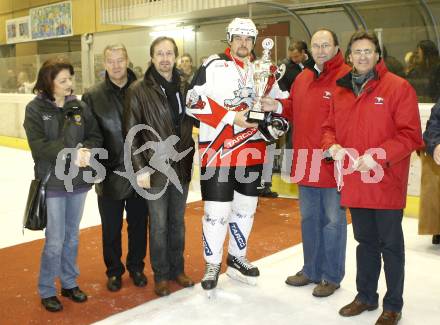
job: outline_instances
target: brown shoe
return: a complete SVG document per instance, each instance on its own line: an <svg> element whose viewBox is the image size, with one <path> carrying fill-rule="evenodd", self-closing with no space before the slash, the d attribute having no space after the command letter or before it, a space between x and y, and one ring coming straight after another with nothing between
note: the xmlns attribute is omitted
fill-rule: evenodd
<svg viewBox="0 0 440 325"><path fill-rule="evenodd" d="M193 280L183 273L182 273L178 275L175 280L179 285L185 288L194 286L194 284Z"/></svg>
<svg viewBox="0 0 440 325"><path fill-rule="evenodd" d="M401 312L397 312L387 311L384 310L378 319L376 323L376 325L396 325L399 321L400 320L402 315Z"/></svg>
<svg viewBox="0 0 440 325"><path fill-rule="evenodd" d="M303 272L301 271L300 271L295 274L295 275L287 277L285 283L292 286L304 286L313 282L311 279L307 278Z"/></svg>
<svg viewBox="0 0 440 325"><path fill-rule="evenodd" d="M154 287L154 291L157 295L161 297L169 295L171 293L169 287L167 279L162 281L156 282Z"/></svg>
<svg viewBox="0 0 440 325"><path fill-rule="evenodd" d="M322 280L314 289L312 294L316 297L327 297L333 294L340 286L339 284L334 284L329 282L325 280Z"/></svg>
<svg viewBox="0 0 440 325"><path fill-rule="evenodd" d="M370 311L374 310L378 308L378 305L372 305L366 304L355 298L351 303L343 307L338 311L340 315L345 317L349 317L358 315L367 310Z"/></svg>

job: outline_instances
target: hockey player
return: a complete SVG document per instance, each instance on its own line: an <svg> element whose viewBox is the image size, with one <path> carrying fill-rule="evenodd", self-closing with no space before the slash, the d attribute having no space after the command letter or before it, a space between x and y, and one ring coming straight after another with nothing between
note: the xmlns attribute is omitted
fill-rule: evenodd
<svg viewBox="0 0 440 325"><path fill-rule="evenodd" d="M250 284L255 284L260 271L246 259L246 250L258 199L257 187L260 183L263 162L265 155L266 144L262 137L279 137L283 132L271 132L271 121L267 123L253 124L246 121L248 109L252 108L255 96L253 75L252 52L258 32L254 23L249 19L234 18L227 28L227 39L229 46L224 53L210 56L200 68L192 83L187 95L187 113L200 121L199 140L199 149L201 165L201 191L204 202L203 231L204 256L206 263L202 286L206 291L216 287L222 261L223 245L227 233L229 230L229 240L227 262L227 274L234 279ZM284 97L276 82L269 95L278 98Z"/></svg>

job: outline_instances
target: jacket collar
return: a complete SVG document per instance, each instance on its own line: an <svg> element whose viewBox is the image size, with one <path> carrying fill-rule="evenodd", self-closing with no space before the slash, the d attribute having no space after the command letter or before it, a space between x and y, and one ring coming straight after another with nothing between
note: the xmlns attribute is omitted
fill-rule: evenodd
<svg viewBox="0 0 440 325"><path fill-rule="evenodd" d="M136 76L133 71L129 68L127 68L127 82L122 88L116 85L111 81L107 72L106 70L105 75L105 82L107 89L112 91L116 90L118 91L124 88L128 88L130 84L137 80Z"/></svg>
<svg viewBox="0 0 440 325"><path fill-rule="evenodd" d="M331 59L324 63L323 73L327 73L335 69L337 69L342 65L344 64L344 59L340 49L337 53L332 59Z"/></svg>
<svg viewBox="0 0 440 325"><path fill-rule="evenodd" d="M344 59L342 55L341 50L338 50L337 54L332 58L324 63L323 70L320 75L326 74L336 69L339 69L340 66L344 64ZM316 71L314 61L311 61L314 63L306 66L305 67L310 69L317 75L318 75L318 71Z"/></svg>
<svg viewBox="0 0 440 325"><path fill-rule="evenodd" d="M155 79L153 75L152 70L154 67L152 63L145 72L143 81L147 86L152 88L153 89L168 102L164 89L162 89L158 82ZM177 82L177 87L180 91L183 96L182 88L181 90L181 88L182 84L180 80L180 75L179 71L175 66L173 69L173 77L175 73L176 74L178 75ZM181 117L182 120L186 110L186 105L184 104L184 100L183 98L182 110L183 108L183 113Z"/></svg>
<svg viewBox="0 0 440 325"><path fill-rule="evenodd" d="M143 81L148 85L154 89L163 96L166 97L164 90L163 91L161 87L159 84L155 79L152 73L153 65L151 64L145 72ZM180 74L176 67L174 67L173 70L173 75L177 73L177 86L183 94L181 87L182 85L180 79Z"/></svg>
<svg viewBox="0 0 440 325"><path fill-rule="evenodd" d="M55 102L55 101L50 100L49 98L42 93L40 93L34 98L36 98L45 102L48 103L55 108L59 108L58 107ZM64 105L69 102L77 99L76 95L70 95L65 97L65 101Z"/></svg>
<svg viewBox="0 0 440 325"><path fill-rule="evenodd" d="M146 71L144 75L144 81L148 82L149 83L158 84L154 78L153 74L152 73L152 69L154 69L154 68L153 64L151 64ZM180 77L181 75L179 70L174 66L173 69L172 73L173 75L173 79L177 80L177 83L179 87L180 85Z"/></svg>
<svg viewBox="0 0 440 325"><path fill-rule="evenodd" d="M383 59L381 58L377 64L373 67L374 71L374 78L367 83L367 85L375 85L388 71ZM338 80L336 81L337 85L351 90L353 91L352 78L353 70Z"/></svg>

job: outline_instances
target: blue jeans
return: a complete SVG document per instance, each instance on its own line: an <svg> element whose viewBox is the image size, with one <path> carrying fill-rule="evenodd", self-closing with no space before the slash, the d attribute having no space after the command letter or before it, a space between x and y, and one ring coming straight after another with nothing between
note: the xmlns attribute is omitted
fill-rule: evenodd
<svg viewBox="0 0 440 325"><path fill-rule="evenodd" d="M56 296L55 278L60 278L62 288L69 289L77 286L76 279L80 273L77 264L79 226L83 212L87 192L83 193L71 194L61 197L52 197L46 199L47 209L47 226L45 232L46 239L41 258L40 274L39 275L38 288L41 298Z"/></svg>
<svg viewBox="0 0 440 325"><path fill-rule="evenodd" d="M301 223L304 261L303 272L308 278L316 282L325 280L334 284L339 284L342 280L345 274L345 259L347 235L347 224L345 208L340 206L340 195L335 188L323 188L303 186L299 186L299 201L301 216Z"/></svg>
<svg viewBox="0 0 440 325"><path fill-rule="evenodd" d="M184 214L189 187L189 183L182 184L183 192L181 194L173 184L169 184L167 188L161 197L155 200L147 200L150 217L149 229L150 231L150 260L154 274L154 278L155 282L174 279L180 274L184 272L184 259L183 255L185 240L185 233ZM151 193L159 193L163 188L152 188L148 190Z"/></svg>

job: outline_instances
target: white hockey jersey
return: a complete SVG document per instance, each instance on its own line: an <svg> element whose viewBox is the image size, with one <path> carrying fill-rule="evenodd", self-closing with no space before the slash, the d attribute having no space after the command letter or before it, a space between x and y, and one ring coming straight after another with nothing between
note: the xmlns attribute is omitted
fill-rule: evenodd
<svg viewBox="0 0 440 325"><path fill-rule="evenodd" d="M187 114L200 121L199 140L199 152L202 167L227 166L250 166L264 163L266 145L258 130L254 128L245 129L233 124L236 112L252 107L255 96L253 75L254 65L250 62L245 69L244 62L232 58L229 47L224 54L210 56L199 69L187 94L186 100ZM286 98L289 94L280 90L276 81L269 94L272 98Z"/></svg>

